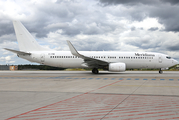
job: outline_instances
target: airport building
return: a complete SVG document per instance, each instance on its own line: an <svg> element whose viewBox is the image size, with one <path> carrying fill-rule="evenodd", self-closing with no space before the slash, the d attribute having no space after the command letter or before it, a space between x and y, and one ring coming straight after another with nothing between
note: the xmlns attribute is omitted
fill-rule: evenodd
<svg viewBox="0 0 179 120"><path fill-rule="evenodd" d="M12 70L10 71L18 70L18 66L14 65L0 65L0 70Z"/></svg>

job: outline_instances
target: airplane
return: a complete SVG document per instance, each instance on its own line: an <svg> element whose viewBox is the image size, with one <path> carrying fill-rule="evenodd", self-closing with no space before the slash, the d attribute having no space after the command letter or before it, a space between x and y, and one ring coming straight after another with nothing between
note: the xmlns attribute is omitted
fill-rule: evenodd
<svg viewBox="0 0 179 120"><path fill-rule="evenodd" d="M159 69L159 73L162 74L164 70L168 68L177 64L178 64L178 61L165 54L158 53L154 52L133 52L103 51L77 51L70 41L66 40L69 47L70 51L58 51L47 48L40 46L34 38L29 32L22 24L20 21L13 21L13 25L15 30L16 36L18 42L19 50L12 50L14 49L4 48L4 49L17 54L18 57L25 59L31 62L34 62L50 66L65 68L90 68L92 69L92 73L96 74L100 73L98 69L101 69L113 72L123 72L127 70L125 69L135 69L150 68Z"/></svg>

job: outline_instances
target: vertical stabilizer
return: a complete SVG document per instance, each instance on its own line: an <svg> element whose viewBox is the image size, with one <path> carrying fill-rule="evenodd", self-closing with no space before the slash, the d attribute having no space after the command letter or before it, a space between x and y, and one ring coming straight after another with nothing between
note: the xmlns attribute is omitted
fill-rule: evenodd
<svg viewBox="0 0 179 120"><path fill-rule="evenodd" d="M20 21L13 21L13 23L17 39L19 47L20 50L23 51L27 51L25 52L30 51L45 51L50 49L44 48L37 43L37 42L29 32L22 24Z"/></svg>

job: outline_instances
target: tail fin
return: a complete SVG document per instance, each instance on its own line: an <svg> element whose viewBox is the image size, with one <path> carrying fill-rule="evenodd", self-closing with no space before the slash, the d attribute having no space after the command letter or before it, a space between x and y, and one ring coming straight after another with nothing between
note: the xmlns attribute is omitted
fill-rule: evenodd
<svg viewBox="0 0 179 120"><path fill-rule="evenodd" d="M37 42L29 32L22 24L20 21L13 21L13 23L17 39L20 51L26 51L24 52L31 51L46 51L51 49L45 48L44 48L37 43Z"/></svg>

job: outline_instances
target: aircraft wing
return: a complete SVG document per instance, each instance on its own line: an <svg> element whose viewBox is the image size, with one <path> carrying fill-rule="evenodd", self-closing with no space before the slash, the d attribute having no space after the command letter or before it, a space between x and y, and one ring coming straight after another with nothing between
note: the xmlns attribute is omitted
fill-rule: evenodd
<svg viewBox="0 0 179 120"><path fill-rule="evenodd" d="M4 49L17 54L20 55L31 55L31 53L29 53L21 51L14 50L6 48L4 48Z"/></svg>
<svg viewBox="0 0 179 120"><path fill-rule="evenodd" d="M105 66L109 64L107 61L105 61L93 58L85 56L79 53L78 52L71 43L71 42L67 40L67 42L71 52L74 56L78 56L78 57L83 59L84 60L84 64L88 66L88 67L92 67Z"/></svg>

